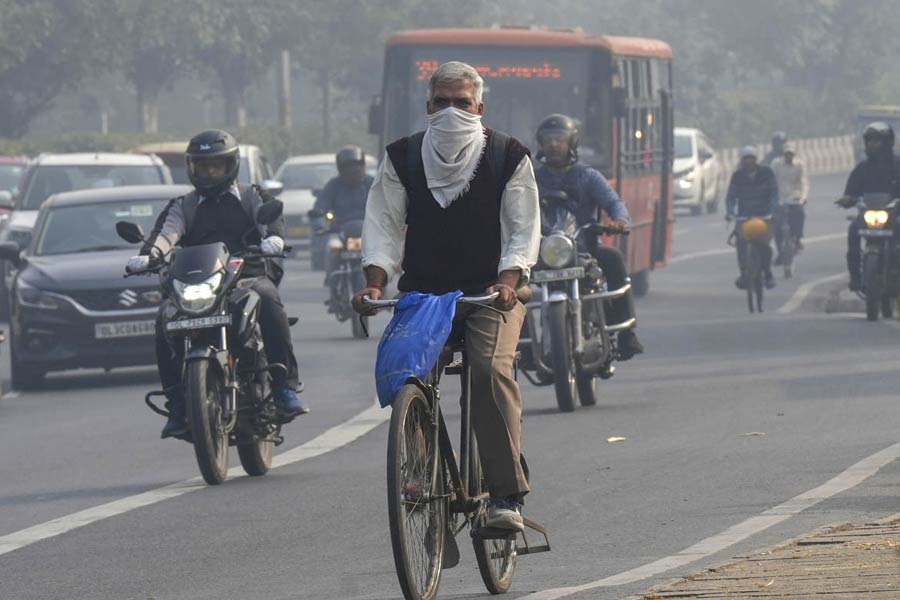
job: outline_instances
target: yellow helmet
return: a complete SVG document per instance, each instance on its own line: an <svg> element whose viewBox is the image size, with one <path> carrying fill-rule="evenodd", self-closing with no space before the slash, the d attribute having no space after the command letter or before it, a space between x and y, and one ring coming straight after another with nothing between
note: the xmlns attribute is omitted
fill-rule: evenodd
<svg viewBox="0 0 900 600"><path fill-rule="evenodd" d="M742 237L746 240L751 241L760 240L768 235L768 225L765 220L758 218L751 218L744 222L741 229Z"/></svg>

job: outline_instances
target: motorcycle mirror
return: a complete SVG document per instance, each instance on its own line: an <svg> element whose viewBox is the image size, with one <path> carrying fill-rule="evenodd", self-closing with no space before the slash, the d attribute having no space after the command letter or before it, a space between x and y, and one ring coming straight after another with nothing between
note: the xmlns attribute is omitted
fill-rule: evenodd
<svg viewBox="0 0 900 600"><path fill-rule="evenodd" d="M116 231L120 238L130 243L139 243L144 241L144 238L142 229L139 224L125 221L120 221L116 223Z"/></svg>
<svg viewBox="0 0 900 600"><path fill-rule="evenodd" d="M270 200L270 201L263 203L257 211L257 223L265 225L269 225L278 219L282 215L283 209L283 202L279 200Z"/></svg>

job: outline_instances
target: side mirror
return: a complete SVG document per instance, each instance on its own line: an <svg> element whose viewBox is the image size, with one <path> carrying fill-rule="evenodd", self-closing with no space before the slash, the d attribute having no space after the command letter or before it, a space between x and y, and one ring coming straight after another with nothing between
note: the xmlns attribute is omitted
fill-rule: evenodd
<svg viewBox="0 0 900 600"><path fill-rule="evenodd" d="M0 260L6 260L11 262L14 266L18 267L21 262L20 254L22 253L18 243L13 241L7 241L5 242L0 242Z"/></svg>
<svg viewBox="0 0 900 600"><path fill-rule="evenodd" d="M382 98L379 94L375 96L373 96L369 107L368 124L368 133L374 135L379 135L383 132L384 122L384 110Z"/></svg>
<svg viewBox="0 0 900 600"><path fill-rule="evenodd" d="M611 89L612 99L612 109L614 117L625 117L627 108L627 90L623 87L615 87Z"/></svg>
<svg viewBox="0 0 900 600"><path fill-rule="evenodd" d="M283 214L283 202L279 200L271 200L264 203L258 208L256 220L260 224L269 225L277 220Z"/></svg>
<svg viewBox="0 0 900 600"><path fill-rule="evenodd" d="M269 179L262 181L260 186L262 190L274 196L278 196L282 192L284 188L284 184L280 181Z"/></svg>
<svg viewBox="0 0 900 600"><path fill-rule="evenodd" d="M125 221L120 221L116 223L116 231L120 238L130 243L136 244L144 241L143 229L138 224Z"/></svg>
<svg viewBox="0 0 900 600"><path fill-rule="evenodd" d="M7 190L0 190L0 209L7 210L14 210L14 198L12 192Z"/></svg>

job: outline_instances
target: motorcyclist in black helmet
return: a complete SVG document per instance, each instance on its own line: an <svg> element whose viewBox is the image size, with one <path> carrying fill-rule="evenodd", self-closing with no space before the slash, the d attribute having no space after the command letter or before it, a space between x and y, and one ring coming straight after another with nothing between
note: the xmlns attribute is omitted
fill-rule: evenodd
<svg viewBox="0 0 900 600"><path fill-rule="evenodd" d="M535 177L542 195L545 191L562 191L576 202L577 207L575 216L578 226L597 221L601 211L605 212L612 221L611 226L622 233L630 227L630 218L625 205L600 172L578 161L579 126L575 120L563 114L551 114L543 119L539 125L536 134L539 149L536 156L539 165L535 172ZM596 239L592 239L590 251L596 258L606 277L610 289L616 289L626 285L627 273L624 257L618 249L598 243ZM625 360L643 352L643 348L632 328L618 333L617 348L621 360ZM608 314L611 324L623 322L632 317L630 298L624 297L610 302Z"/></svg>
<svg viewBox="0 0 900 600"><path fill-rule="evenodd" d="M835 203L847 209L855 206L860 197L867 193L888 193L895 197L900 197L900 160L894 154L895 135L891 126L884 122L877 121L867 125L863 133L866 158L856 166L849 176L845 188L844 195ZM849 275L849 288L854 291L861 290L861 250L860 246L859 221L853 221L848 230L847 264Z"/></svg>
<svg viewBox="0 0 900 600"><path fill-rule="evenodd" d="M770 151L764 157L760 164L770 167L775 159L783 156L784 151L784 147L788 140L787 134L783 131L777 131L772 134Z"/></svg>
<svg viewBox="0 0 900 600"><path fill-rule="evenodd" d="M273 199L258 187L237 183L240 160L238 143L229 133L221 130L207 130L190 139L186 154L187 174L195 190L184 196L172 199L163 211L140 254L128 260L127 269L132 272L145 269L153 262L161 259L172 247L224 242L231 253L256 244L264 254L280 254L284 248L284 226L282 218L269 225L256 224L255 216L260 206ZM269 260L247 261L241 277L254 279L251 287L261 296L260 324L269 363L282 363L288 371L273 371L273 392L279 413L286 420L309 411L295 392L299 385L297 362L293 352L288 320L276 286L281 275L280 267ZM181 386L181 346L170 344L162 326L162 318L157 318L156 347L158 368L170 415L160 437L179 437L187 432L184 395Z"/></svg>

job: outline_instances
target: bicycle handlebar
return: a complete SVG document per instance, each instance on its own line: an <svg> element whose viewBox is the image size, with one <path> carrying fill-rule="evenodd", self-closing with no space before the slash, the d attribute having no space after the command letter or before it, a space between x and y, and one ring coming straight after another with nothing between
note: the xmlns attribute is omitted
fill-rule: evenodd
<svg viewBox="0 0 900 600"><path fill-rule="evenodd" d="M462 296L457 299L457 303L464 304L482 304L494 301L499 297L499 292L494 293L480 296ZM399 299L377 300L372 300L369 296L364 296L362 300L365 305L375 308L393 308L399 301Z"/></svg>

